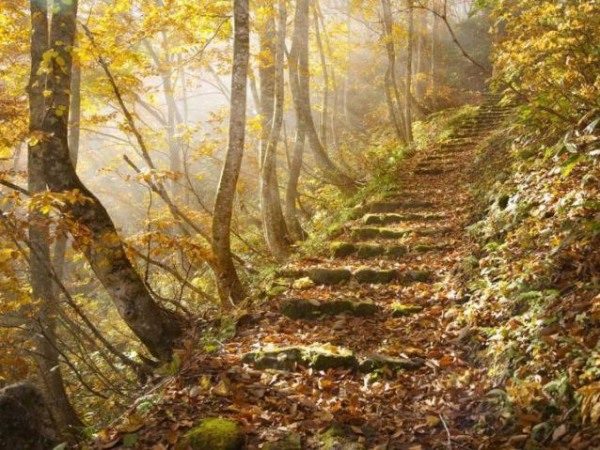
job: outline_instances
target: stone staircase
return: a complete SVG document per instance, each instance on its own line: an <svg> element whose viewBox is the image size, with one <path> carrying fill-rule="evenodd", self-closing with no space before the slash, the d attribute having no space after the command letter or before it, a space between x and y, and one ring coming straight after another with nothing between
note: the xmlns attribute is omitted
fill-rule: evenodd
<svg viewBox="0 0 600 450"><path fill-rule="evenodd" d="M449 264L458 241L462 238L463 219L458 211L462 201L468 205L468 200L451 191L459 184L461 172L468 164L467 154L488 133L494 130L511 112L510 108L495 105L491 101L481 107L475 117L464 122L447 141L426 154L415 157L410 172L385 199L356 208L352 219L328 246L328 255L307 260L278 271L278 280L285 293L273 300L278 312L272 315L262 327L288 330L285 320L300 323L303 332L281 331L277 344L262 342L260 334L249 336L240 358L242 362L261 372L270 369L292 373L300 368L318 371L341 370L353 377L361 377L371 373L394 374L400 372L415 371L425 378L434 376L424 354L390 351L389 342L408 341L404 330L419 324L419 320L431 314L439 314L439 307L435 300L440 284L449 278ZM387 331L379 337L375 331L384 325ZM336 342L321 343L324 336L330 336ZM334 335L333 330L344 331Z"/></svg>

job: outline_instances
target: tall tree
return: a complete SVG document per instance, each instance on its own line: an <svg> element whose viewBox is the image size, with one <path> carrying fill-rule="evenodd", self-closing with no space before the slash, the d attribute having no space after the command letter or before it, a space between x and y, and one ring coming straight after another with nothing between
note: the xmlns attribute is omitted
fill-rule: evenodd
<svg viewBox="0 0 600 450"><path fill-rule="evenodd" d="M388 63L385 76L385 93L389 116L398 138L402 142L406 142L407 139L400 93L396 73L396 55L393 31L394 25L391 7L390 0L381 0L383 19L384 38Z"/></svg>
<svg viewBox="0 0 600 450"><path fill-rule="evenodd" d="M52 12L49 47L51 56L47 86L48 97L43 124L44 142L43 161L45 180L50 190L57 193L80 192L86 200L68 203L64 208L64 212L85 231L73 234L75 239L84 252L94 272L113 299L119 313L130 328L154 356L163 360L170 359L175 342L181 334L181 321L157 303L127 257L120 237L108 213L100 201L79 179L72 163L68 142L68 125L72 60L72 50L74 46L76 29L77 0L55 3Z"/></svg>
<svg viewBox="0 0 600 450"><path fill-rule="evenodd" d="M413 140L412 123L412 104L411 100L412 94L412 65L414 41L414 8L413 10L414 0L407 0L407 5L408 37L406 59L406 70L405 93L405 121L407 142L411 144Z"/></svg>
<svg viewBox="0 0 600 450"><path fill-rule="evenodd" d="M217 264L217 282L220 298L224 307L230 306L231 302L241 301L246 295L233 263L230 236L234 201L237 183L240 173L244 150L247 100L247 89L249 57L249 0L233 0L234 28L234 39L230 110L229 139L227 151L220 179L215 202L212 229L212 245Z"/></svg>
<svg viewBox="0 0 600 450"><path fill-rule="evenodd" d="M309 55L309 0L297 0L294 21L294 30L289 58L290 85L294 102L297 118L305 132L316 162L318 166L329 178L333 184L346 191L351 191L355 189L356 185L355 181L340 170L330 159L320 139L313 119L310 96Z"/></svg>
<svg viewBox="0 0 600 450"><path fill-rule="evenodd" d="M30 279L33 298L39 301L38 312L34 322L34 340L36 344L36 360L53 419L58 430L65 436L73 435L82 424L69 400L64 385L57 348L56 327L56 318L59 306L54 294L51 270L49 227L45 216L37 211L31 210L28 231L31 252L30 259ZM40 70L44 55L48 48L48 13L46 0L34 0L30 2L31 24L31 42L30 51L31 55L30 78L28 89L29 105L29 126L30 136L42 136L45 104L44 92L46 77ZM33 195L46 191L46 184L44 178L43 153L45 144L42 138L30 140L28 151L28 190Z"/></svg>
<svg viewBox="0 0 600 450"><path fill-rule="evenodd" d="M261 40L263 44L261 53L269 52L272 56L268 59L275 62L271 64L274 70L261 70L261 86L263 77L265 78L264 86L273 87L273 95L265 87L260 101L272 103L263 107L263 114L271 113L270 120L266 120L268 116L263 116L263 127L269 126L261 156L260 188L263 229L268 246L275 257L282 259L289 255L290 244L279 193L277 170L277 149L280 137L283 120L284 100L284 60L287 14L285 0L279 0L277 9L278 21L276 39L271 38L273 26L269 24L265 32L269 34ZM269 22L274 22L273 16L275 11L271 9Z"/></svg>
<svg viewBox="0 0 600 450"><path fill-rule="evenodd" d="M297 208L298 184L301 172L305 142L305 133L302 127L302 124L298 124L298 126L293 153L289 161L288 182L286 188L284 208L284 215L287 227L290 234L290 238L296 241L301 240L305 238L305 233L299 221Z"/></svg>

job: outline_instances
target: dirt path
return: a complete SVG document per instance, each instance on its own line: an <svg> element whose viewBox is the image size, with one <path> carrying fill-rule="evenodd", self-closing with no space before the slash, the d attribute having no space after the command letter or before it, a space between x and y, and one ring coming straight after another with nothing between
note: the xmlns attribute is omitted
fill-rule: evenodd
<svg viewBox="0 0 600 450"><path fill-rule="evenodd" d="M282 273L291 289L271 300L266 309L240 324L236 338L224 344L219 353L194 359L169 389L168 402L152 419L152 430L141 441L150 448L165 440L165 427L176 435L202 416L229 416L245 426L248 448L259 448L263 444L297 432L303 448L378 449L451 449L496 448L485 433L485 416L479 402L492 387L486 379L486 369L468 363L467 330L452 328L453 310L462 301L452 269L463 260L467 238L464 230L471 201L465 176L477 142L503 118L505 109L484 105L475 119L463 125L445 145L417 158L399 174L399 187L386 201L365 206L331 246L331 257L312 258ZM323 447L323 432L336 426L331 447Z"/></svg>

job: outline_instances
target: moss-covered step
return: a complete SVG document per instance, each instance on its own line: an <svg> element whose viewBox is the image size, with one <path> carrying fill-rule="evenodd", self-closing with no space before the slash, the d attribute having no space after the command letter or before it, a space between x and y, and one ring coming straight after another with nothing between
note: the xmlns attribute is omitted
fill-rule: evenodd
<svg viewBox="0 0 600 450"><path fill-rule="evenodd" d="M445 250L449 248L449 244L416 244L410 248L410 251L418 253L424 253L432 251L440 251Z"/></svg>
<svg viewBox="0 0 600 450"><path fill-rule="evenodd" d="M452 171L454 169L446 168L441 168L438 167L434 168L418 168L414 170L414 173L418 175L441 175Z"/></svg>
<svg viewBox="0 0 600 450"><path fill-rule="evenodd" d="M337 268L315 267L306 270L305 272L307 277L316 284L323 285L337 285L349 281L352 275L351 270L346 268Z"/></svg>
<svg viewBox="0 0 600 450"><path fill-rule="evenodd" d="M430 213L432 214L418 213L407 213L403 214L393 213L385 213L381 214L366 214L362 220L365 225L386 225L410 221L429 221L438 220L444 218L443 214Z"/></svg>
<svg viewBox="0 0 600 450"><path fill-rule="evenodd" d="M352 229L350 233L352 240L357 241L367 240L384 239L399 239L405 237L410 234L412 230L402 229L396 229L377 227L358 227Z"/></svg>
<svg viewBox="0 0 600 450"><path fill-rule="evenodd" d="M328 344L315 344L308 346L295 346L281 347L269 346L257 351L245 354L242 358L243 362L251 365L260 370L270 369L288 371L294 370L299 366L308 367L318 370L340 369L357 371L368 373L384 369L394 372L401 370L414 370L423 366L424 360L420 358L397 358L376 354L363 358L359 358L349 349Z"/></svg>
<svg viewBox="0 0 600 450"><path fill-rule="evenodd" d="M240 426L235 421L228 419L215 417L201 420L198 424L189 430L177 446L178 450L190 448L193 450L239 450L243 448L245 439L244 434Z"/></svg>
<svg viewBox="0 0 600 450"><path fill-rule="evenodd" d="M423 366L426 362L421 358L396 358L383 355L372 355L360 362L359 370L364 373L369 373L380 370L387 370L391 372L397 372L403 370L415 370Z"/></svg>
<svg viewBox="0 0 600 450"><path fill-rule="evenodd" d="M390 259L397 259L403 257L408 251L408 247L401 245L385 245L373 244L341 242L335 242L331 244L330 249L331 255L335 258L343 258L351 256L354 256L361 259L367 259L380 257Z"/></svg>
<svg viewBox="0 0 600 450"><path fill-rule="evenodd" d="M374 303L366 301L358 301L347 299L337 299L322 301L302 299L287 299L282 302L280 309L282 314L291 319L314 319L326 315L327 316L346 314L359 317L366 317L375 315L379 308Z"/></svg>
<svg viewBox="0 0 600 450"><path fill-rule="evenodd" d="M415 235L424 237L431 236L436 236L449 233L453 230L453 228L448 226L444 226L446 227L424 228L415 229L414 232Z"/></svg>
<svg viewBox="0 0 600 450"><path fill-rule="evenodd" d="M406 199L404 200L395 201L391 202L389 201L372 203L366 206L366 212L373 213L387 213L394 212L401 209L420 208L425 208L433 206L432 202L426 200L412 199Z"/></svg>
<svg viewBox="0 0 600 450"><path fill-rule="evenodd" d="M432 283L435 279L435 275L433 272L426 270L407 270L399 273L397 277L401 284L421 283Z"/></svg>
<svg viewBox="0 0 600 450"><path fill-rule="evenodd" d="M403 317L407 316L421 312L424 308L420 305L414 304L406 304L397 302L393 303L391 307L392 317Z"/></svg>
<svg viewBox="0 0 600 450"><path fill-rule="evenodd" d="M273 347L271 346L258 351L245 354L242 359L243 362L251 365L260 370L269 369L290 371L295 369L299 365L317 370L340 369L347 369L354 370L358 369L359 365L358 359L351 350L329 344L315 344L308 346Z"/></svg>
<svg viewBox="0 0 600 450"><path fill-rule="evenodd" d="M356 281L360 283L379 284L383 284L390 283L395 280L398 276L398 272L395 270L384 270L376 269L368 267L361 267L354 272L353 276Z"/></svg>

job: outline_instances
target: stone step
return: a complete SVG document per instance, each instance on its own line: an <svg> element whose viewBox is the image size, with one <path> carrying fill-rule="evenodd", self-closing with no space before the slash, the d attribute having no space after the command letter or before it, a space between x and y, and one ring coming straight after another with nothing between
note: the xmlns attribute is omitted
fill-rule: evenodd
<svg viewBox="0 0 600 450"><path fill-rule="evenodd" d="M386 284L396 281L401 284L408 284L420 282L425 283L430 283L435 280L435 276L431 271L425 270L406 270L386 269L374 268L365 266L355 269L347 268L315 267L304 269L285 270L278 273L281 278L291 278L297 281L302 280L306 278L309 283L332 286L341 284L352 280L359 283L376 284Z"/></svg>
<svg viewBox="0 0 600 450"><path fill-rule="evenodd" d="M453 231L453 227L449 226L441 226L443 227L429 228L422 228L414 230L414 234L418 236L424 237L431 236L435 236L443 234L446 234L452 231Z"/></svg>
<svg viewBox="0 0 600 450"><path fill-rule="evenodd" d="M430 214L422 213L407 213L403 214L393 213L383 213L379 214L366 214L362 219L365 225L386 225L410 221L432 221L441 220L445 218L444 214L428 213Z"/></svg>
<svg viewBox="0 0 600 450"><path fill-rule="evenodd" d="M352 350L328 344L314 344L307 346L297 346L279 347L269 346L253 352L246 353L242 358L243 362L251 365L260 370L272 369L271 370L293 371L299 366L310 368L320 371L340 369L363 373L369 373L379 370L387 370L391 372L402 370L414 370L424 366L425 362L422 358L398 358L376 354L363 357L357 356Z"/></svg>
<svg viewBox="0 0 600 450"><path fill-rule="evenodd" d="M401 209L413 209L433 207L433 203L429 201L414 199L416 200L411 200L387 201L377 202L367 205L365 213L388 213L397 211Z"/></svg>
<svg viewBox="0 0 600 450"><path fill-rule="evenodd" d="M424 253L434 251L441 251L446 250L451 247L447 244L418 244L411 246L409 250L412 252L420 253Z"/></svg>
<svg viewBox="0 0 600 450"><path fill-rule="evenodd" d="M351 229L350 236L353 241L360 241L380 239L399 239L405 237L410 234L412 230L402 230L386 228L370 227L360 227Z"/></svg>
<svg viewBox="0 0 600 450"><path fill-rule="evenodd" d="M423 168L418 168L414 170L414 173L418 175L425 175L429 176L440 175L447 173L452 172L456 170L456 167L421 167Z"/></svg>
<svg viewBox="0 0 600 450"><path fill-rule="evenodd" d="M403 317L412 315L420 312L424 309L421 305L411 304L406 304L397 302L391 305L391 309L392 313L392 317Z"/></svg>
<svg viewBox="0 0 600 450"><path fill-rule="evenodd" d="M347 242L336 242L331 244L330 250L333 257L336 258L342 258L351 256L362 259L378 258L377 257L389 259L398 259L404 256L408 251L408 247L401 245L391 245L391 246L372 244L368 244L362 243L358 244Z"/></svg>
<svg viewBox="0 0 600 450"><path fill-rule="evenodd" d="M303 299L298 298L296 299L286 299L281 303L280 310L283 315L293 320L300 319L314 319L323 316L334 316L344 314L359 317L366 317L375 315L379 310L378 306L371 302L350 300L351 299L336 299L323 301Z"/></svg>

